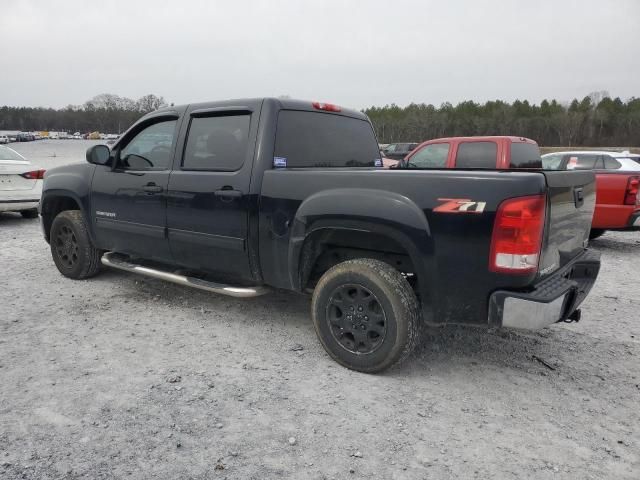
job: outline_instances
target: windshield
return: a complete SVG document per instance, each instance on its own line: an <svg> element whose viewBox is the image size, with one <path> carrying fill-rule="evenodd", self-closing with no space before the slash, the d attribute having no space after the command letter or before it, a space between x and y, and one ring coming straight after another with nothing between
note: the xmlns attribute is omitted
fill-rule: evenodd
<svg viewBox="0 0 640 480"><path fill-rule="evenodd" d="M12 149L6 147L0 146L0 160L3 160L26 161L26 159Z"/></svg>

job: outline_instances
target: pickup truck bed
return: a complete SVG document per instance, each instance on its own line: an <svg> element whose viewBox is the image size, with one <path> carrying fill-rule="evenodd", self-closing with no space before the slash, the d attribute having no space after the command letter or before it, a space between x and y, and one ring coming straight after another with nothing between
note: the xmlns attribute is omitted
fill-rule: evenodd
<svg viewBox="0 0 640 480"><path fill-rule="evenodd" d="M58 270L69 278L86 278L99 272L99 263L223 294L250 296L265 293L268 287L312 293L311 315L321 343L333 359L350 368L367 372L381 371L405 358L416 344L421 323L536 328L579 316L578 307L593 285L599 269L599 257L586 249L595 200L594 179L592 172L566 172L471 170L383 170L373 129L364 114L327 104L275 99L246 99L167 108L145 116L123 135L111 151L99 145L87 151L88 163L57 168L47 172L41 204L43 228Z"/></svg>

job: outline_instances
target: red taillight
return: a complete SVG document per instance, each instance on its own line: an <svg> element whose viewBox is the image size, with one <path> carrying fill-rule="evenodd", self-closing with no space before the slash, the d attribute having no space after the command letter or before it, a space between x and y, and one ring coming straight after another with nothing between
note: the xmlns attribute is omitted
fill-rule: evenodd
<svg viewBox="0 0 640 480"><path fill-rule="evenodd" d="M40 170L36 170L27 172L21 174L21 176L27 179L43 179L45 174L46 170L42 169L38 169Z"/></svg>
<svg viewBox="0 0 640 480"><path fill-rule="evenodd" d="M640 177L636 176L631 176L628 180L624 204L627 205L640 205L640 195L639 191L640 185Z"/></svg>
<svg viewBox="0 0 640 480"><path fill-rule="evenodd" d="M536 195L535 196L519 197L506 200L499 205L494 224L489 265L489 269L493 272L523 274L537 271L545 220L545 195Z"/></svg>
<svg viewBox="0 0 640 480"><path fill-rule="evenodd" d="M342 109L338 106L333 104L328 103L316 102L312 102L312 105L314 109L333 112L340 112L341 110Z"/></svg>

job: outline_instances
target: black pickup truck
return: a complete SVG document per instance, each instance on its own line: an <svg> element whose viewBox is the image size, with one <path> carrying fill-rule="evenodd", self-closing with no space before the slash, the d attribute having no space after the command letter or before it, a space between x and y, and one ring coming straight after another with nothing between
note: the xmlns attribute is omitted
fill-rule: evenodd
<svg viewBox="0 0 640 480"><path fill-rule="evenodd" d="M312 293L311 314L318 337L328 353L342 365L364 372L378 372L405 358L417 342L420 325L457 323L493 327L540 328L555 322L579 319L578 307L591 289L599 270L599 256L586 248L595 201L594 176L590 171L382 170L377 140L366 115L330 104L268 98L214 102L164 108L139 119L112 148L97 144L86 152L88 162L51 169L46 174L40 206L42 225L57 268L67 277L81 279L98 274L101 264L223 294L244 297L260 295L273 288Z"/></svg>

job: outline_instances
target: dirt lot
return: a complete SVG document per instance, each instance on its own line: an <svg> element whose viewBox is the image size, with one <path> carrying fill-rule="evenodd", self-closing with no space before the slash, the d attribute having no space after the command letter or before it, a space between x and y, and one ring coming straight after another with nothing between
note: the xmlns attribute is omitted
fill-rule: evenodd
<svg viewBox="0 0 640 480"><path fill-rule="evenodd" d="M85 478L226 478L231 479L412 478L640 478L640 233L610 233L591 244L603 253L603 271L577 325L558 325L536 333L485 331L454 327L433 330L422 347L403 366L380 376L351 372L332 362L317 343L309 317L309 298L284 292L245 301L209 294L112 270L88 281L71 281L58 274L36 222L9 213L0 217L2 282L0 301L0 479Z"/></svg>

